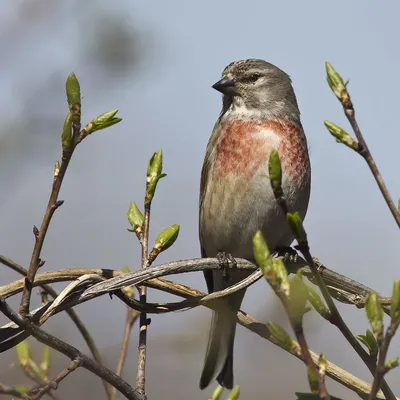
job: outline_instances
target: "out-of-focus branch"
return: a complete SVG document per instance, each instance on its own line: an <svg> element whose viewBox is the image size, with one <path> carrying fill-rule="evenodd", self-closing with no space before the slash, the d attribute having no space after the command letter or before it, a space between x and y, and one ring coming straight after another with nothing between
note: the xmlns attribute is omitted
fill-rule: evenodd
<svg viewBox="0 0 400 400"><path fill-rule="evenodd" d="M328 376L344 386L360 395L360 397L366 398L372 387L365 382L355 377L346 371L332 363L328 361L326 370ZM197 300L207 295L200 291L181 284L162 279L153 279L144 283L149 287L163 291L170 294L179 296L189 299ZM238 314L238 323L258 335L287 351L301 360L300 350L298 346L291 349L284 348L281 344L274 340L267 325L259 321L247 314L240 311ZM92 272L96 271L101 274L105 271L99 270L94 270L80 269L80 275L75 275L74 277L82 275L87 272ZM318 365L319 361L319 356L311 351L311 355L315 364ZM212 309L215 307L215 301L205 305ZM379 392L377 398L384 399L383 395ZM212 259L218 267L219 265L218 260ZM114 274L124 274L120 271L114 271ZM198 261L206 261L211 259L200 259ZM78 270L69 270L73 272ZM65 273L64 278L65 281Z"/></svg>
<svg viewBox="0 0 400 400"><path fill-rule="evenodd" d="M94 340L92 336L86 326L78 315L73 308L68 308L65 310L78 329L86 343L94 359L99 363L103 365L103 361L101 357L100 353ZM24 276L28 275L27 274L27 270L25 268L11 260L1 255L0 256L0 262L16 272ZM58 297L58 293L50 286L45 284L40 286L43 290L43 291L51 296L55 299ZM102 382L106 391L108 399L110 399L111 389L107 383L102 380Z"/></svg>
<svg viewBox="0 0 400 400"><path fill-rule="evenodd" d="M78 356L78 357L72 360L67 367L60 372L53 380L49 381L46 385L41 388L30 397L30 400L38 400L47 393L52 390L57 390L60 382L64 379L71 373L81 366L83 362L82 358Z"/></svg>
<svg viewBox="0 0 400 400"><path fill-rule="evenodd" d="M329 321L338 328L351 346L363 361L372 374L375 375L376 371L376 366L375 361L364 349L348 327L338 310L311 254L306 232L303 225L301 218L298 212L290 213L282 189L282 172L280 159L277 150L272 150L269 161L269 171L271 187L275 197L283 212L286 217L292 232L298 244L297 248L302 254L311 270L319 288L330 311ZM384 379L382 379L381 384L386 400L394 400L396 397Z"/></svg>
<svg viewBox="0 0 400 400"><path fill-rule="evenodd" d="M12 321L22 328L26 330L40 342L45 344L70 358L72 360L79 358L82 360L82 367L90 371L106 381L116 388L129 399L136 400L142 400L142 397L138 395L130 385L117 375L100 364L88 357L72 346L45 332L32 323L26 318L22 318L10 308L3 297L0 297L0 311Z"/></svg>
<svg viewBox="0 0 400 400"><path fill-rule="evenodd" d="M133 325L138 318L140 314L139 312L130 308L127 308L126 324L125 325L124 336L122 342L116 373L119 376L121 376L126 358L128 348L129 340ZM115 387L112 395L112 399L115 400L116 396L116 392Z"/></svg>
<svg viewBox="0 0 400 400"><path fill-rule="evenodd" d="M29 396L25 394L20 393L16 388L10 387L0 383L0 394L2 395L6 395L11 396L14 398L24 400L29 400Z"/></svg>

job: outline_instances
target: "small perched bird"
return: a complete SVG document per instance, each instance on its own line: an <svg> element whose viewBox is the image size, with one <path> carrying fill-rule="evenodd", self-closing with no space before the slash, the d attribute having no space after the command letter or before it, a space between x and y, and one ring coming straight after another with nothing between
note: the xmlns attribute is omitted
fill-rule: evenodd
<svg viewBox="0 0 400 400"><path fill-rule="evenodd" d="M255 233L260 229L271 251L277 251L290 245L293 238L284 215L274 197L268 177L268 164L270 152L274 147L279 153L282 166L282 186L289 210L298 211L303 220L307 211L310 193L311 172L306 138L300 120L300 113L290 77L276 66L260 59L249 59L230 63L224 70L221 79L212 87L223 94L222 110L208 143L201 176L199 210L199 232L202 257L215 257L224 253L236 257L254 261L252 240ZM220 300L221 308L213 313L205 361L200 381L200 388L205 389L215 377L223 387L233 388L233 354L236 320L245 292L243 290ZM228 279L222 270L204 272L209 292L222 290L244 279L250 272L229 271Z"/></svg>

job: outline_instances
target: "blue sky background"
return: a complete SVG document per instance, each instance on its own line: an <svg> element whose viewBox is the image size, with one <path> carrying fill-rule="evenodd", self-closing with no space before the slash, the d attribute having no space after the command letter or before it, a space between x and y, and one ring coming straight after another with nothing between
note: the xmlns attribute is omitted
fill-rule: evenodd
<svg viewBox="0 0 400 400"><path fill-rule="evenodd" d="M400 140L397 118L399 106L399 3L393 0L384 2L364 1L234 1L122 1L53 2L49 0L5 1L0 18L0 77L2 121L0 129L0 185L3 199L0 203L0 252L27 266L33 244L32 225L40 223L47 202L55 160L60 157L60 133L67 110L64 90L65 78L74 70L81 83L84 122L109 109L119 108L123 123L89 137L77 150L60 194L65 203L55 215L42 253L46 263L42 271L80 267L120 268L124 265L138 269L141 253L134 237L127 232L126 212L131 200L141 203L147 159L158 149L163 148L167 178L160 182L152 213L151 239L173 222L182 225L178 242L156 262L198 257L197 216L198 187L205 146L221 107L221 97L211 87L229 61L247 58L262 58L284 69L292 78L310 148L312 167L312 196L306 223L313 254L331 268L378 290L381 294L390 295L393 280L399 278L398 259L399 232L363 159L332 139L322 123L326 118L349 130L342 108L326 84L324 62L329 60L349 83L359 123L394 200L400 196L397 156ZM198 309L153 317L149 332L149 395L186 396L197 400L208 397L196 388L203 361L210 311ZM303 365L240 327L235 353L236 382L242 386L243 398L293 398L292 392L308 390ZM117 301L105 297L76 309L94 333L100 347L115 349L110 366L115 365L125 319L125 308ZM363 379L371 380L368 372L338 332L316 316L306 317L310 347ZM260 282L247 293L242 309L264 320L272 319L286 326L285 315L265 282ZM67 317L58 315L45 328L86 349ZM341 305L345 319L356 334L364 333L368 325L363 311ZM132 382L136 355L137 333L134 329L126 378ZM205 290L202 274L197 273L175 278L179 281ZM399 373L396 369L387 379L400 394ZM0 270L1 284L17 278L3 266ZM358 398L329 381L333 394ZM150 291L150 301L171 299ZM393 341L391 356L398 356L399 340ZM284 373L288 383L281 386L276 383Z"/></svg>

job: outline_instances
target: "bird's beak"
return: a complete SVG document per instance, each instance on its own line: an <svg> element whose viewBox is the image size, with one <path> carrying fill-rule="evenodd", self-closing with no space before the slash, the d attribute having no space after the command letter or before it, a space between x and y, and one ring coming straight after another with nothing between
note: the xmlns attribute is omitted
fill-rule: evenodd
<svg viewBox="0 0 400 400"><path fill-rule="evenodd" d="M233 79L228 77L224 77L213 85L212 88L226 95L230 95L232 96L236 94L236 90L235 83Z"/></svg>

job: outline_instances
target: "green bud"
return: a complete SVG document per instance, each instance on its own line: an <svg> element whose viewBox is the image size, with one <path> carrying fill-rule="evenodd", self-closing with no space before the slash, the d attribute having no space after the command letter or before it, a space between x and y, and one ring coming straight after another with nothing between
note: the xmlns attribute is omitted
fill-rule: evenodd
<svg viewBox="0 0 400 400"><path fill-rule="evenodd" d="M280 197L283 195L282 190L282 171L280 159L278 151L273 148L270 154L268 168L269 166L269 175L271 186L276 197Z"/></svg>
<svg viewBox="0 0 400 400"><path fill-rule="evenodd" d="M400 323L400 280L396 280L394 281L392 297L392 302L390 310L390 315L392 319L396 324Z"/></svg>
<svg viewBox="0 0 400 400"><path fill-rule="evenodd" d="M162 173L163 159L162 151L161 148L158 152L154 153L149 162L147 172L146 186L145 205L150 205L155 193L156 188L159 180L168 174Z"/></svg>
<svg viewBox="0 0 400 400"><path fill-rule="evenodd" d="M138 208L135 202L131 202L130 205L129 209L127 213L127 218L132 227L132 229L136 232L137 230L142 228L144 224L144 217L140 210Z"/></svg>
<svg viewBox="0 0 400 400"><path fill-rule="evenodd" d="M374 335L371 331L367 329L366 331L366 335L357 335L356 338L363 344L367 347L371 356L376 357L378 353L379 346Z"/></svg>
<svg viewBox="0 0 400 400"><path fill-rule="evenodd" d="M319 386L318 377L314 369L310 367L307 367L308 377L309 384L311 391L315 394L317 394L319 390Z"/></svg>
<svg viewBox="0 0 400 400"><path fill-rule="evenodd" d="M372 292L367 296L366 303L366 313L372 328L372 330L378 341L379 342L383 332L383 324L384 312L380 302L376 293Z"/></svg>
<svg viewBox="0 0 400 400"><path fill-rule="evenodd" d="M102 114L91 121L93 125L91 128L90 132L86 133L89 134L96 131L107 128L118 123L123 120L114 116L118 113L118 109L116 109Z"/></svg>
<svg viewBox="0 0 400 400"><path fill-rule="evenodd" d="M72 139L72 119L71 114L68 114L65 120L63 129L61 137L63 151L67 151L70 148Z"/></svg>
<svg viewBox="0 0 400 400"><path fill-rule="evenodd" d="M299 243L306 243L307 241L307 236L305 231L303 225L300 215L298 212L294 212L296 213L287 213L287 219L289 223L292 232L296 239Z"/></svg>
<svg viewBox="0 0 400 400"><path fill-rule="evenodd" d="M325 126L326 126L329 131L335 138L338 143L341 143L352 149L356 151L358 151L358 144L347 132L337 125L333 123L328 121L324 121Z"/></svg>
<svg viewBox="0 0 400 400"><path fill-rule="evenodd" d="M330 311L326 306L317 292L316 292L310 287L308 287L308 299L311 304L314 308L324 319L329 320L330 320L331 316L331 312Z"/></svg>
<svg viewBox="0 0 400 400"><path fill-rule="evenodd" d="M28 394L31 390L31 388L23 386L24 385L18 385L14 386L14 388L19 394L24 395Z"/></svg>
<svg viewBox="0 0 400 400"><path fill-rule="evenodd" d="M306 305L308 298L308 289L301 278L301 275L296 274L290 281L290 294L288 304L287 302L289 316L292 322L296 326L301 326L303 316L306 311Z"/></svg>
<svg viewBox="0 0 400 400"><path fill-rule="evenodd" d="M43 350L42 356L42 360L39 366L42 371L47 378L48 376L48 375L50 367L50 348L47 346L45 346Z"/></svg>
<svg viewBox="0 0 400 400"><path fill-rule="evenodd" d="M296 343L286 331L286 330L279 325L271 321L268 321L267 324L268 329L273 340L281 346L286 350L290 352L291 352L296 345Z"/></svg>
<svg viewBox="0 0 400 400"><path fill-rule="evenodd" d="M74 73L71 73L68 77L66 83L66 91L68 103L71 109L72 106L76 105L80 105L81 101L80 86L79 82Z"/></svg>
<svg viewBox="0 0 400 400"><path fill-rule="evenodd" d="M174 224L164 230L157 236L154 247L158 249L160 253L161 252L164 251L173 245L177 238L179 234L179 232L180 226L175 224Z"/></svg>
<svg viewBox="0 0 400 400"><path fill-rule="evenodd" d="M16 350L17 356L19 363L22 368L25 368L28 364L32 354L31 351L30 347L27 341L25 340L16 345Z"/></svg>
<svg viewBox="0 0 400 400"><path fill-rule="evenodd" d="M240 386L238 385L234 387L234 388L231 392L227 398L227 400L235 400L239 399L240 391Z"/></svg>
<svg viewBox="0 0 400 400"><path fill-rule="evenodd" d="M384 367L386 371L390 371L390 370L395 368L399 366L399 359L397 356L397 358L390 360L386 362Z"/></svg>
<svg viewBox="0 0 400 400"><path fill-rule="evenodd" d="M257 264L261 270L264 274L272 268L272 258L268 247L262 235L261 231L257 231L253 238L253 253Z"/></svg>
<svg viewBox="0 0 400 400"><path fill-rule="evenodd" d="M321 353L319 359L318 366L319 364L319 372L321 376L325 376L328 363L328 362L325 355Z"/></svg>
<svg viewBox="0 0 400 400"><path fill-rule="evenodd" d="M346 91L346 85L343 80L341 76L335 70L330 63L327 62L325 63L327 75L327 81L331 89L339 100L342 100L343 92Z"/></svg>
<svg viewBox="0 0 400 400"><path fill-rule="evenodd" d="M274 271L276 282L277 280L277 288L281 294L283 294L285 297L289 296L291 288L290 285L286 268L282 260L280 259L272 259L272 270Z"/></svg>
<svg viewBox="0 0 400 400"><path fill-rule="evenodd" d="M58 175L60 170L60 162L57 160L55 164L54 171L54 178L57 178Z"/></svg>
<svg viewBox="0 0 400 400"><path fill-rule="evenodd" d="M224 388L220 385L218 385L218 386L213 392L211 396L210 400L219 400L224 390Z"/></svg>

